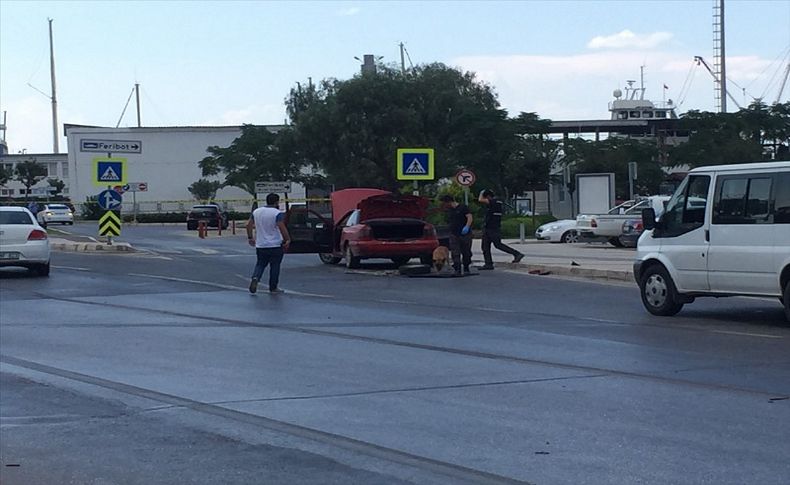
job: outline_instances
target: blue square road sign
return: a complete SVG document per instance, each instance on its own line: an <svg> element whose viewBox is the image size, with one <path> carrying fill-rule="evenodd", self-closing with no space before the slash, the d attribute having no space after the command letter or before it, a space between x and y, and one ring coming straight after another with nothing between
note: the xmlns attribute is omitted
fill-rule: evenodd
<svg viewBox="0 0 790 485"><path fill-rule="evenodd" d="M404 149L398 149L397 154L397 180L432 180L435 178L434 171L434 150L426 148L408 148Z"/></svg>

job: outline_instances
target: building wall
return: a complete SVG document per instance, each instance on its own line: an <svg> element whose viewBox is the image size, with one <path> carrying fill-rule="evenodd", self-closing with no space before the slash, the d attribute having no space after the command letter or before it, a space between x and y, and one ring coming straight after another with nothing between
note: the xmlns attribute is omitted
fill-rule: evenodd
<svg viewBox="0 0 790 485"><path fill-rule="evenodd" d="M47 168L47 177L31 187L31 196L45 197L50 186L47 179L58 179L66 183L62 195L66 196L70 196L70 168L68 164L67 154L26 154L0 154L0 164L10 173L12 173L17 163L28 161L35 161ZM4 186L0 187L0 197L10 197L22 199L26 197L24 184L17 182L13 176Z"/></svg>
<svg viewBox="0 0 790 485"><path fill-rule="evenodd" d="M107 153L81 151L81 140L136 141L141 143L141 153L113 153L112 157L126 158L126 182L144 182L148 184L148 191L135 193L137 202L156 201L192 201L193 197L188 190L189 185L203 177L198 162L209 155L206 150L209 146L229 146L241 133L240 127L95 128L74 127L66 126L66 133L68 144L68 160L71 179L71 196L75 203L84 202L87 197L96 195L107 187L94 184L94 157L107 157ZM216 197L223 199L249 199L250 195L238 188L228 187L220 190Z"/></svg>

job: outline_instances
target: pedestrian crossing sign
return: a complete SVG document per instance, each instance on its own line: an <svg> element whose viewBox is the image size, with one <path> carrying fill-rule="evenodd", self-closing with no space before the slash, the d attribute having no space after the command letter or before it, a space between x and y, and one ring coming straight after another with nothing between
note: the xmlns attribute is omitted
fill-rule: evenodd
<svg viewBox="0 0 790 485"><path fill-rule="evenodd" d="M94 177L93 183L98 186L117 185L122 185L126 184L126 170L125 170L127 159L114 157L97 157L93 159L94 167Z"/></svg>
<svg viewBox="0 0 790 485"><path fill-rule="evenodd" d="M397 150L397 180L434 180L435 176L434 163L434 150L429 148L405 148Z"/></svg>

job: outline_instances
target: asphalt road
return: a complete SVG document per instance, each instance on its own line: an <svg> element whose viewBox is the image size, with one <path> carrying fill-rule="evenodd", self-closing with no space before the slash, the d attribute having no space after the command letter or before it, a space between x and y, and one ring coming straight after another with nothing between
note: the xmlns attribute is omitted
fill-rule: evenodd
<svg viewBox="0 0 790 485"><path fill-rule="evenodd" d="M46 280L7 270L0 272L0 476L2 484L69 483L472 483L603 484L642 483L785 484L790 482L790 334L778 301L742 298L699 300L669 320L648 315L642 308L635 284L615 285L497 271L462 279L408 278L391 275L392 265L373 263L360 273L323 265L312 255L287 255L281 282L285 295L249 294L246 289L254 255L242 236L201 239L177 226L125 227L123 238L143 250L134 254L54 253L52 276ZM78 225L65 230L89 233L95 227Z"/></svg>

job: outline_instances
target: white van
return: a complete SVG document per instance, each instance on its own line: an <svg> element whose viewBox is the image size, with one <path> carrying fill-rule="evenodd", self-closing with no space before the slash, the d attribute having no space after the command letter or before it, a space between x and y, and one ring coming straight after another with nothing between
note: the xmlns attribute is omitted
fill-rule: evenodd
<svg viewBox="0 0 790 485"><path fill-rule="evenodd" d="M698 296L723 296L744 295L777 297L783 302L788 321L790 321L790 161L703 167L692 170L669 201L665 211L657 222L652 208L643 212L644 232L638 242L637 256L634 266L634 276L640 287L643 304L650 313L665 316L674 315Z"/></svg>

